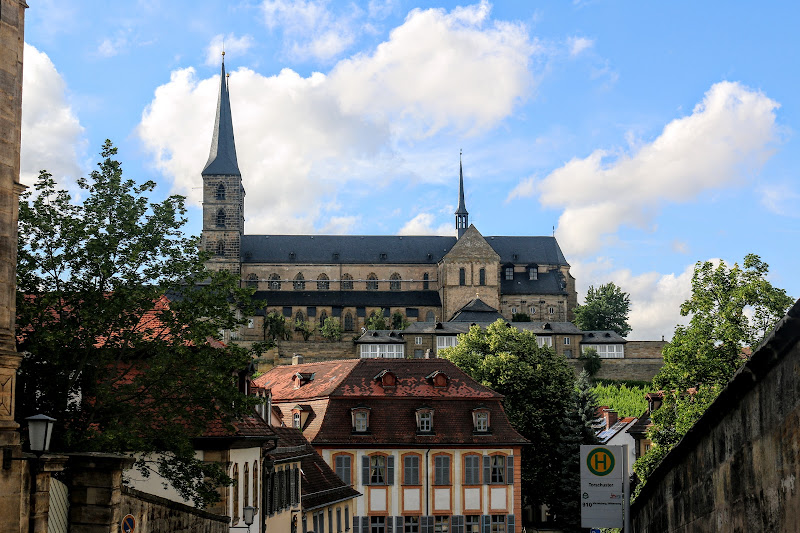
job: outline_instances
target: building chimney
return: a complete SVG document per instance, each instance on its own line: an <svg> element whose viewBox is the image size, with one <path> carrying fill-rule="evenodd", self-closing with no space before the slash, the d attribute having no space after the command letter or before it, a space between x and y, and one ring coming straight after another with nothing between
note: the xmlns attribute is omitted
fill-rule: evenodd
<svg viewBox="0 0 800 533"><path fill-rule="evenodd" d="M603 415L605 422L605 429L608 430L616 423L618 419L618 415L616 411L611 409L603 409Z"/></svg>
<svg viewBox="0 0 800 533"><path fill-rule="evenodd" d="M299 354L294 354L292 358L292 365L299 365L303 364L303 356Z"/></svg>

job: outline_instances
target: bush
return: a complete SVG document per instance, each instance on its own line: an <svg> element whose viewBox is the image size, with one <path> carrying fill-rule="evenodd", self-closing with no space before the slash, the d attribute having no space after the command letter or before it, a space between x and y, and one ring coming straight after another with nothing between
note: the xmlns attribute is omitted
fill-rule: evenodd
<svg viewBox="0 0 800 533"><path fill-rule="evenodd" d="M595 349L589 348L580 355L579 360L584 361L584 368L590 376L594 376L599 370L601 366L601 360Z"/></svg>
<svg viewBox="0 0 800 533"><path fill-rule="evenodd" d="M326 319L320 330L322 337L330 341L341 341L343 334L343 328L339 319L331 317Z"/></svg>
<svg viewBox="0 0 800 533"><path fill-rule="evenodd" d="M640 417L647 407L647 402L644 395L652 390L650 386L632 386L620 383L620 384L611 383L605 384L598 383L594 386L593 391L597 399L598 405L604 405L618 412L620 417Z"/></svg>
<svg viewBox="0 0 800 533"><path fill-rule="evenodd" d="M304 341L308 341L311 336L316 331L316 327L304 320L295 320L295 331L299 331Z"/></svg>
<svg viewBox="0 0 800 533"><path fill-rule="evenodd" d="M519 313L514 313L512 316L512 322L531 322L531 317L527 313L521 312Z"/></svg>

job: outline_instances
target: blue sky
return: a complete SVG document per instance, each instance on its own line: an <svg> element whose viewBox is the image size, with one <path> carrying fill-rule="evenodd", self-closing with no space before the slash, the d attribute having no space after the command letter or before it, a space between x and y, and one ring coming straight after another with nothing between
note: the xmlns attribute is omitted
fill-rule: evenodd
<svg viewBox="0 0 800 533"><path fill-rule="evenodd" d="M746 253L758 253L771 267L771 282L800 297L798 238L800 234L798 125L800 121L798 10L791 2L764 3L755 9L751 2L629 2L607 1L452 2L280 0L214 1L147 0L121 2L30 0L26 23L22 173L27 184L45 167L68 186L94 167L103 139L113 139L128 176L158 181L157 199L174 192L188 196L191 207L188 233L200 233L199 176L208 154L224 42L239 160L247 193L245 213L247 233L452 234L456 207L459 151L463 149L466 200L471 222L485 235L549 235L554 231L577 279L580 299L589 285L614 281L632 295L632 339L670 338L681 302L688 297L692 266L699 260L741 261Z"/></svg>

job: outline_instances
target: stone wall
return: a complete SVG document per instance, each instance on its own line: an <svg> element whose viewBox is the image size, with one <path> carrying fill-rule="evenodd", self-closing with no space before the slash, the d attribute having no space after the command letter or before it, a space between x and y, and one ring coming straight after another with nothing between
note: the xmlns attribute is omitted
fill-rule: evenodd
<svg viewBox="0 0 800 533"><path fill-rule="evenodd" d="M798 301L767 340L728 384L717 399L677 446L667 455L648 480L631 509L634 531L645 533L668 531L692 532L739 531L797 532L800 522L800 455L797 450L800 436L800 301Z"/></svg>
<svg viewBox="0 0 800 533"><path fill-rule="evenodd" d="M663 341L628 341L625 346L625 354L626 358L663 359L662 351L667 342L662 340Z"/></svg>
<svg viewBox="0 0 800 533"><path fill-rule="evenodd" d="M277 347L270 350L261 356L262 362L258 365L261 372L265 372L275 366L282 365L290 365L294 354L303 355L305 363L329 360L358 358L357 347L350 338L337 342L327 342L281 341Z"/></svg>
<svg viewBox="0 0 800 533"><path fill-rule="evenodd" d="M214 514L163 498L152 495L127 487L122 487L121 513L123 517L129 514L133 516L136 521L136 533L159 533L163 532L178 533L228 533L229 517Z"/></svg>
<svg viewBox="0 0 800 533"><path fill-rule="evenodd" d="M655 375L663 365L663 359L643 358L628 358L626 352L626 357L622 359L601 359L601 366L598 372L594 377L599 379L620 380L651 381ZM575 370L578 375L583 368L584 362L577 359L568 360Z"/></svg>

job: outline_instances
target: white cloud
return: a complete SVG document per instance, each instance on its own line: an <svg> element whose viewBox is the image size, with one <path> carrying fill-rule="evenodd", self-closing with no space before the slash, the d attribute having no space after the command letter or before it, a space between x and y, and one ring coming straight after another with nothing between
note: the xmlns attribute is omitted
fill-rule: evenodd
<svg viewBox="0 0 800 533"><path fill-rule="evenodd" d="M762 205L771 212L778 215L790 217L798 217L797 207L800 202L800 194L794 186L786 183L777 183L764 186L759 189Z"/></svg>
<svg viewBox="0 0 800 533"><path fill-rule="evenodd" d="M228 35L218 34L213 37L206 49L206 53L205 64L209 66L218 66L221 61L221 54L224 49L228 53L234 54L234 56L240 57L246 53L254 44L253 38L249 35L244 35L237 38L234 34L230 33Z"/></svg>
<svg viewBox="0 0 800 533"><path fill-rule="evenodd" d="M57 181L70 181L82 174L83 170L79 162L85 154L86 141L83 135L84 130L67 99L65 82L47 55L26 43L24 48L22 130L21 167L21 180L24 184L31 185L41 170L47 169Z"/></svg>
<svg viewBox="0 0 800 533"><path fill-rule="evenodd" d="M352 11L345 15L337 16L328 9L328 0L266 0L261 4L265 23L269 29L279 28L283 33L284 45L293 57L301 59L315 58L321 60L329 60L339 55L355 41L356 33L354 26L355 19L361 12L352 5L348 6Z"/></svg>
<svg viewBox="0 0 800 533"><path fill-rule="evenodd" d="M691 281L694 270L694 264L688 265L682 272L666 274L651 272L635 275L628 269L615 269L613 263L603 258L591 263L574 262L571 271L578 281L578 292L582 299L590 285L598 286L605 283L612 282L630 295L631 307L628 321L632 328L632 332L627 338L631 340L659 340L663 337L667 340L671 340L676 324L688 324L688 317L680 316L680 305L691 296Z"/></svg>
<svg viewBox="0 0 800 533"><path fill-rule="evenodd" d="M527 55L534 51L522 27L486 21L481 4L468 13L464 7L457 17L440 10L414 11L372 55L359 55L335 66L329 76L318 72L304 78L288 68L269 78L244 68L231 72L229 83L238 157L246 191L246 221L248 233L271 232L300 233L320 229L319 219L341 216L340 223L328 231L349 231L357 221L330 208L338 203L348 204L335 195L353 194L366 185L373 188L387 185L397 176L411 173L395 155L395 146L440 128L486 128L506 118L530 85ZM173 188L194 202L200 202L200 170L208 157L219 78L199 79L192 68L173 71L170 81L157 89L138 126L138 133L158 169L173 180ZM426 80L420 89L413 77Z"/></svg>
<svg viewBox="0 0 800 533"><path fill-rule="evenodd" d="M583 37L569 37L567 40L567 45L569 49L569 54L573 57L577 56L586 50L594 46L594 40Z"/></svg>
<svg viewBox="0 0 800 533"><path fill-rule="evenodd" d="M557 236L565 251L572 256L588 254L601 248L621 226L648 227L659 207L667 202L684 202L695 198L704 191L738 184L760 167L772 155L772 145L777 139L775 112L779 105L761 93L732 82L721 82L712 86L690 116L676 119L666 125L660 135L650 143L640 145L633 153L615 152L599 149L583 159L573 159L533 186L530 179L522 181L510 194L509 198L530 196L535 189L543 206L564 208L557 230Z"/></svg>
<svg viewBox="0 0 800 533"><path fill-rule="evenodd" d="M407 222L398 232L398 235L439 235L454 236L454 226L451 224L442 224L434 228L435 219L434 215L427 213L420 213Z"/></svg>

